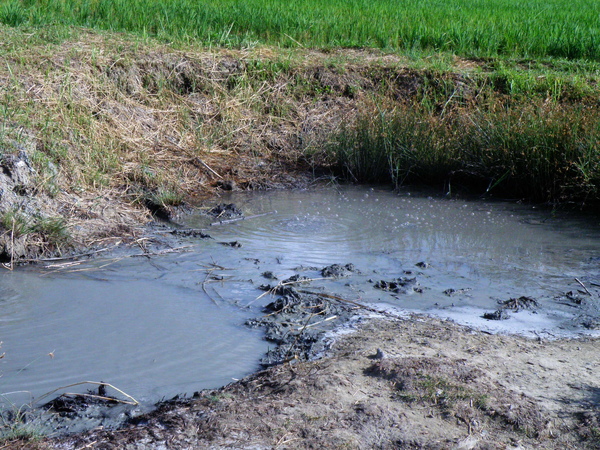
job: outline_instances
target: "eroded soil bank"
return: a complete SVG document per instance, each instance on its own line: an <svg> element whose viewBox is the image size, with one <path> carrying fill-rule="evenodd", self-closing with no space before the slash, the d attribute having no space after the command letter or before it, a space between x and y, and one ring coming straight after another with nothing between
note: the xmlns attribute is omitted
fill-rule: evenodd
<svg viewBox="0 0 600 450"><path fill-rule="evenodd" d="M196 398L165 403L152 413L137 418L123 429L115 431L95 430L82 435L31 442L7 442L5 448L71 449L90 448L106 449L197 448L468 448L504 449L509 448L598 448L598 410L599 360L594 340L546 341L488 334L435 319L413 316L402 318L367 318L359 320L353 332L337 336L329 356L315 361L278 365L220 389L200 393Z"/></svg>
<svg viewBox="0 0 600 450"><path fill-rule="evenodd" d="M6 63L0 70L0 91L4 108L0 122L0 189L0 257L5 263L24 262L81 249L104 249L125 237L139 239L139 226L150 220L152 215L168 219L181 204L228 190L300 186L320 177L344 176L353 181L434 183L441 192L454 194L464 189L477 195L503 192L511 197L585 205L594 203L598 189L596 166L597 75L595 69L580 75L570 64L468 59L442 53L423 59L366 49L288 50L257 46L245 49L203 49L191 46L177 46L131 36L75 29L65 35L54 36L52 28L27 31L2 26L0 54ZM470 143L452 138L465 135Z"/></svg>

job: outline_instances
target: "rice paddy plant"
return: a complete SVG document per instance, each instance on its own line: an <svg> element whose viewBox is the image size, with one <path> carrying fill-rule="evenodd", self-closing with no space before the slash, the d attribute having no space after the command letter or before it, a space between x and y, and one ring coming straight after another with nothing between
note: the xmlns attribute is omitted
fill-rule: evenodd
<svg viewBox="0 0 600 450"><path fill-rule="evenodd" d="M300 0L293 2L276 0L6 0L0 6L0 22L12 26L42 26L54 24L131 32L146 36L155 36L168 41L197 42L208 45L252 46L258 43L288 47L372 47L409 52L432 52L446 51L468 56L510 56L600 60L600 3L589 0L531 0L527 2L516 0Z"/></svg>
<svg viewBox="0 0 600 450"><path fill-rule="evenodd" d="M332 147L339 168L347 177L356 181L401 184L414 182L446 186L459 185L477 194L495 194L544 202L587 201L594 203L600 201L600 109L596 107L541 102L537 104L507 106L497 102L488 108L469 110L458 109L449 114L443 115L418 105L408 105L383 113L379 110L363 113L356 123L343 129Z"/></svg>

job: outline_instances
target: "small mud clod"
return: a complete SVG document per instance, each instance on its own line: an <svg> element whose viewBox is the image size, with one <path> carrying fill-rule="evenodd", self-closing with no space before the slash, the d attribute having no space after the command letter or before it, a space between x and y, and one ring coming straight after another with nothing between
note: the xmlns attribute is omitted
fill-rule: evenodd
<svg viewBox="0 0 600 450"><path fill-rule="evenodd" d="M347 277L352 275L352 274L357 272L357 270L353 264L349 263L350 264L343 265L339 264L335 264L325 267L321 271L321 276L329 278L329 277L336 278Z"/></svg>
<svg viewBox="0 0 600 450"><path fill-rule="evenodd" d="M422 289L417 287L417 281L416 277L411 278L407 277L402 277L389 281L381 280L376 282L374 285L375 288L380 289L384 291L398 293L407 293L409 288L411 288L416 292L422 292Z"/></svg>
<svg viewBox="0 0 600 450"><path fill-rule="evenodd" d="M506 320L510 318L510 315L507 311L500 309L493 312L488 312L483 314L482 318L489 320Z"/></svg>
<svg viewBox="0 0 600 450"><path fill-rule="evenodd" d="M500 303L504 309L510 309L516 312L517 311L525 309L535 309L540 305L535 299L526 296L522 296L518 298L512 298L508 300L502 301Z"/></svg>
<svg viewBox="0 0 600 450"><path fill-rule="evenodd" d="M272 271L266 271L261 274L264 278L272 280L277 280L277 278Z"/></svg>
<svg viewBox="0 0 600 450"><path fill-rule="evenodd" d="M442 292L446 295L449 296L453 296L458 295L465 294L471 290L470 288L466 288L458 289L449 288Z"/></svg>
<svg viewBox="0 0 600 450"><path fill-rule="evenodd" d="M205 233L201 230L195 229L175 229L170 232L171 234L176 236L191 237L196 237L204 239L212 239L212 238L209 234Z"/></svg>
<svg viewBox="0 0 600 450"><path fill-rule="evenodd" d="M228 246L234 248L241 248L242 246L242 244L238 241L233 241L229 242L219 242L219 244L226 246Z"/></svg>
<svg viewBox="0 0 600 450"><path fill-rule="evenodd" d="M213 217L220 219L229 219L235 217L239 217L244 216L242 212L234 203L228 204L223 203L217 205L208 211L207 214Z"/></svg>

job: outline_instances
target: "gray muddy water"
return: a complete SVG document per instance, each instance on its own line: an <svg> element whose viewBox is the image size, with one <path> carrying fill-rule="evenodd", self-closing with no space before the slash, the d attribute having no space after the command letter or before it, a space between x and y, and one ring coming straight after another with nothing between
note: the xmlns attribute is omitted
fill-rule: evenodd
<svg viewBox="0 0 600 450"><path fill-rule="evenodd" d="M89 265L90 271L63 273L45 276L30 270L1 274L0 322L3 358L0 362L0 387L4 404L27 402L58 387L83 381L105 381L123 390L140 401L148 403L179 394L222 385L256 370L258 356L268 348L260 333L242 326L250 314L223 301L217 305L206 296L197 284L202 268L193 260L179 261L180 255L171 255L156 261L138 258L127 258L102 269L95 267L99 262ZM59 392L81 392L94 387L89 385L64 389Z"/></svg>
<svg viewBox="0 0 600 450"><path fill-rule="evenodd" d="M313 278L321 276L318 269L333 263L353 263L360 272L347 279L321 281L321 285L328 290L357 301L390 305L405 310L431 313L499 331L533 333L567 334L589 332L598 316L600 303L596 283L600 283L600 230L596 219L510 203L449 200L363 188L339 188L330 190L238 194L223 198L223 202L234 202L250 219L220 225L201 215L189 217L186 226L207 228L215 239L225 241L236 240L244 246L230 253L241 277L255 278L260 271L272 271L280 280L297 273ZM501 302L524 296L531 297L540 303L534 311L520 311L509 320L489 321L480 317L487 311L496 310ZM391 281L400 278L416 278L420 293L410 289L406 293L386 292L373 287L380 281Z"/></svg>
<svg viewBox="0 0 600 450"><path fill-rule="evenodd" d="M202 228L214 238L182 237L175 243L166 231L156 233L181 249L144 258L125 253L58 270L37 268L0 273L0 338L5 356L0 362L0 391L5 405L24 403L58 387L87 380L109 382L147 404L177 394L222 385L256 370L260 356L268 349L261 332L243 326L247 318L260 316L262 306L272 300L268 294L260 298L259 284L278 282L265 279L270 271L279 281L298 273L313 279L323 278L319 270L330 264L353 264L358 271L346 278L313 280L311 290L323 289L353 301L442 316L496 331L557 336L595 333L600 315L598 288L600 281L600 234L596 221L513 204L445 200L364 188L342 187L315 190L239 193L221 197L218 202L235 203L247 219L219 224L218 219L199 213L182 219L184 227ZM525 296L535 300L538 307L509 312L507 320L485 320L482 314L497 310L502 302ZM382 282L416 278L407 288L387 291L377 288ZM238 248L221 244L234 241L242 245ZM59 391L82 391L86 387L74 387Z"/></svg>

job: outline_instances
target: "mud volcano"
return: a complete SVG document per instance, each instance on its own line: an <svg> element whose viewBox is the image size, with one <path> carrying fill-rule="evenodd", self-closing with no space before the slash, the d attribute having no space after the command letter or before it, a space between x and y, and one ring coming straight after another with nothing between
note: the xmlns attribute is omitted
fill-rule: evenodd
<svg viewBox="0 0 600 450"><path fill-rule="evenodd" d="M159 226L148 232L161 245L144 253L133 249L59 270L48 266L2 274L3 358L0 362L2 388L10 402L28 402L53 389L84 380L104 381L119 387L148 406L161 399L222 385L267 365L291 359L307 359L327 349L327 334L361 314L377 311L424 312L494 331L550 336L594 334L600 322L598 309L600 240L592 220L508 203L452 200L366 188L340 187L307 191L248 193L231 192L217 203L181 219L177 227Z"/></svg>

